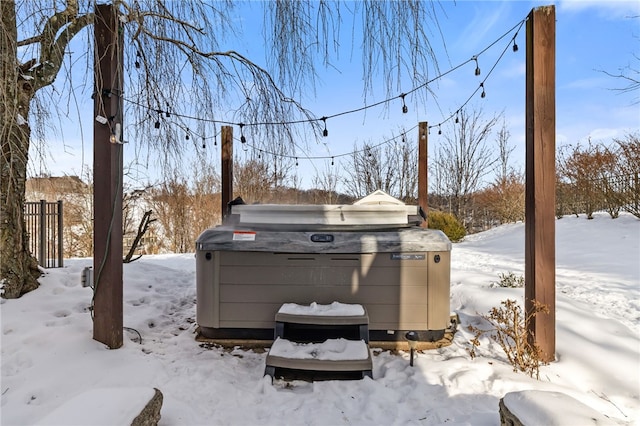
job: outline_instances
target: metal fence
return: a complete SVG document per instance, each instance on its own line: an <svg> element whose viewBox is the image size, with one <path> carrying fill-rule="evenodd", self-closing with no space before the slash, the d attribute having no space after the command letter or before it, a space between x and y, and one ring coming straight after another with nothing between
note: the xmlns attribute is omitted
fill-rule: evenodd
<svg viewBox="0 0 640 426"><path fill-rule="evenodd" d="M63 204L61 200L56 202L48 202L43 199L38 202L25 202L25 219L27 230L29 234L29 244L31 252L38 260L38 264L44 268L63 267Z"/></svg>

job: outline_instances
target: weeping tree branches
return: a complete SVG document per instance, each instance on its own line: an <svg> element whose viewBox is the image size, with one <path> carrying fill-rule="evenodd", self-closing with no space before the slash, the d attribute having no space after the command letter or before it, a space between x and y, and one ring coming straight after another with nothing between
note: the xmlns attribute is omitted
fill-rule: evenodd
<svg viewBox="0 0 640 426"><path fill-rule="evenodd" d="M319 67L330 67L341 51L340 33L343 22L349 22L352 29L352 46L363 45L364 93L371 93L374 79L379 78L388 93L406 77L413 87L423 83L430 69L436 69L431 40L438 32L433 3L419 1L346 3L308 0L249 3L244 7L258 7L265 18L265 58L251 59L240 49L228 48L235 41L241 46L241 31L234 1L113 0L119 13L125 44L123 71L126 87L110 87L111 91L126 98L123 128L127 140L136 141L136 152L145 164L153 153L166 171L182 159L185 148L202 146L202 139L193 137L185 143L190 130L206 138L214 135L218 129L209 122L200 119L193 130L185 115L259 125L243 127L247 136L255 138L253 145L266 151L273 146L285 145L290 153L296 146L322 134L312 113L303 107L303 96L314 91ZM36 287L37 268L28 252L23 224L24 190L30 143L44 144L49 135L44 130L47 118L69 117L69 110L82 108L78 100L93 95L91 31L87 31L95 21L93 0L60 0L49 2L1 0L1 22L0 121L2 142L1 175L2 211L0 280L4 280L5 296L16 297ZM282 126L292 120L305 121L305 126ZM31 126L35 126L36 139L32 141ZM44 114L30 114L31 106Z"/></svg>

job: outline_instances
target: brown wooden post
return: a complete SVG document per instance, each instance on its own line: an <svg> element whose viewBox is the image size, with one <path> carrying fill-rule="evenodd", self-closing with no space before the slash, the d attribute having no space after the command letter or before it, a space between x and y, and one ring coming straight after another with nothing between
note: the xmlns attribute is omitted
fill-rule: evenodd
<svg viewBox="0 0 640 426"><path fill-rule="evenodd" d="M57 204L57 238L58 248L57 246L58 252L58 267L63 267L64 252L63 251L64 247L63 246L63 201L58 199Z"/></svg>
<svg viewBox="0 0 640 426"><path fill-rule="evenodd" d="M119 34L119 22L115 7L110 4L96 5L96 13L94 33L95 52L94 65L95 88L94 99L94 117L100 116L107 120L94 121L94 158L93 162L94 186L94 260L93 338L105 344L112 349L121 347L123 342L122 217L122 145L118 143L111 143L111 137L116 128L122 128L122 102L123 78L122 69L123 59L122 38Z"/></svg>
<svg viewBox="0 0 640 426"><path fill-rule="evenodd" d="M229 213L229 209L228 205L233 196L233 128L230 126L221 126L221 185L222 189L221 198L221 211L223 222Z"/></svg>
<svg viewBox="0 0 640 426"><path fill-rule="evenodd" d="M528 316L534 309L534 300L548 307L549 313L538 313L526 326L533 336L532 340L538 345L542 352L543 361L549 362L555 360L555 159L555 6L544 6L532 10L528 18L526 30L526 198L525 249L525 309Z"/></svg>
<svg viewBox="0 0 640 426"><path fill-rule="evenodd" d="M422 209L425 215L428 215L428 156L427 152L428 146L428 122L419 122L418 133L418 204ZM428 219L425 219L421 225L425 229L428 225Z"/></svg>

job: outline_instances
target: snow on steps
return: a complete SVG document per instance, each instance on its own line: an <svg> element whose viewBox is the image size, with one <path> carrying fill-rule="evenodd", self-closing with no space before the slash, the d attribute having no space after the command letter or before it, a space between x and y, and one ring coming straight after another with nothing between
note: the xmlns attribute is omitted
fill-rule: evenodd
<svg viewBox="0 0 640 426"><path fill-rule="evenodd" d="M368 343L368 316L363 306L358 304L344 304L336 302L329 305L311 304L307 306L288 303L282 305L276 315L275 339L267 355L265 373L274 378L276 368L281 368L312 372L360 372L362 376L372 377L372 361ZM313 327L330 328L332 336L321 342L313 341ZM294 333L296 340L290 340L288 324L303 324L308 327L304 334ZM347 339L345 334L347 329L357 326L360 339Z"/></svg>
<svg viewBox="0 0 640 426"><path fill-rule="evenodd" d="M266 364L268 367L312 371L364 371L369 377L372 366L372 358L367 344L363 340L355 341L343 339L329 339L321 343L302 343L292 342L281 338L277 338L267 356Z"/></svg>
<svg viewBox="0 0 640 426"><path fill-rule="evenodd" d="M158 424L163 398L162 392L156 388L107 388L93 389L82 393L69 400L40 420L36 425L95 426L154 426Z"/></svg>

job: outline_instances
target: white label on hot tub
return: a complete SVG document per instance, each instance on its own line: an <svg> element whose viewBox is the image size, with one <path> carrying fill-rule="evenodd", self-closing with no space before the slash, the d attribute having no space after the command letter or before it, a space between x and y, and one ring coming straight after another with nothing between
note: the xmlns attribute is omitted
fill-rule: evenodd
<svg viewBox="0 0 640 426"><path fill-rule="evenodd" d="M392 253L391 255L391 259L394 260L425 260L425 254L419 254L397 253Z"/></svg>
<svg viewBox="0 0 640 426"><path fill-rule="evenodd" d="M234 231L233 236L233 240L236 241L255 241L256 236L256 232L248 231Z"/></svg>

